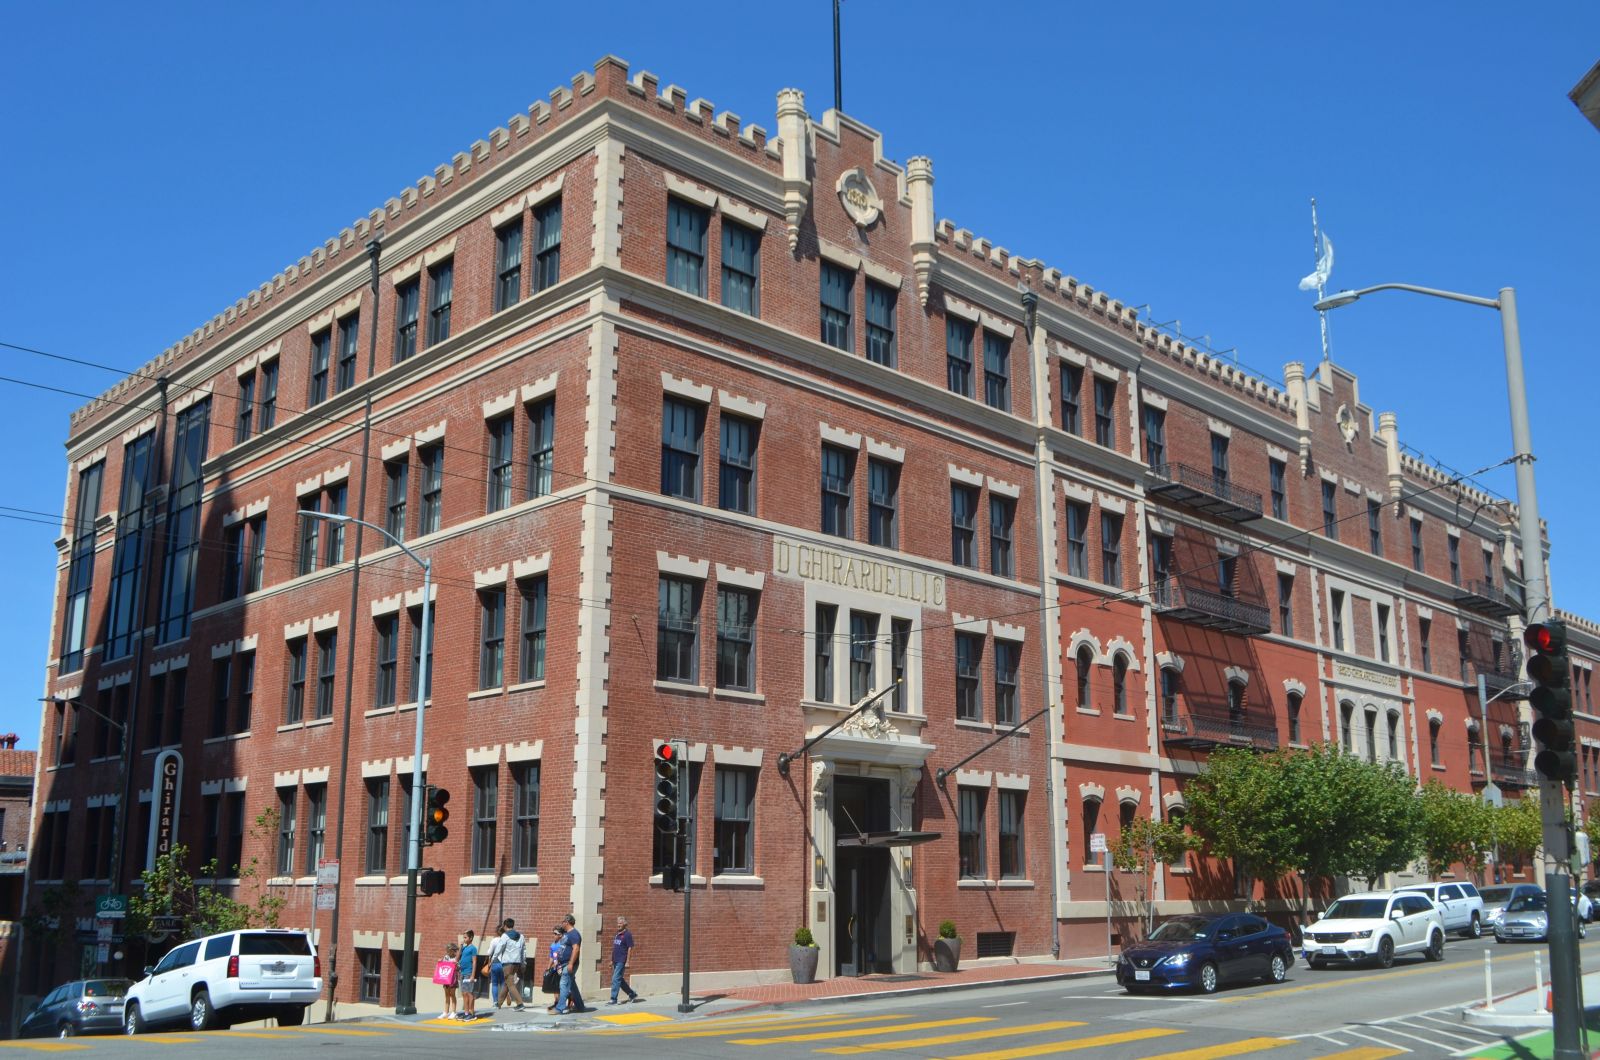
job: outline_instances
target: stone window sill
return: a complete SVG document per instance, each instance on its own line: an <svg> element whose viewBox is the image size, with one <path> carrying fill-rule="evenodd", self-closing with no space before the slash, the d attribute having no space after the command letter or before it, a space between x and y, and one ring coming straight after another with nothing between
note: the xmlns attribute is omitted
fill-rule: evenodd
<svg viewBox="0 0 1600 1060"><path fill-rule="evenodd" d="M998 882L990 879L983 879L967 878L958 881L958 889L989 890L996 889Z"/></svg>
<svg viewBox="0 0 1600 1060"><path fill-rule="evenodd" d="M734 874L720 874L712 877L710 883L712 887L730 887L763 888L766 884L761 876Z"/></svg>
<svg viewBox="0 0 1600 1060"><path fill-rule="evenodd" d="M716 688L712 693L714 698L747 703L755 705L761 705L766 703L766 695L749 691L734 689Z"/></svg>
<svg viewBox="0 0 1600 1060"><path fill-rule="evenodd" d="M530 873L524 872L509 874L503 878L502 882L508 885L539 885L541 876L536 872Z"/></svg>
<svg viewBox="0 0 1600 1060"><path fill-rule="evenodd" d="M709 697L710 689L706 686L659 680L653 681L653 687L656 691L681 695L704 697Z"/></svg>
<svg viewBox="0 0 1600 1060"><path fill-rule="evenodd" d="M467 694L466 699L470 701L494 698L503 696L505 691L503 687L493 687L495 688L480 689Z"/></svg>
<svg viewBox="0 0 1600 1060"><path fill-rule="evenodd" d="M546 682L542 679L533 681L520 683L509 686L505 691L508 693L513 693L543 689Z"/></svg>

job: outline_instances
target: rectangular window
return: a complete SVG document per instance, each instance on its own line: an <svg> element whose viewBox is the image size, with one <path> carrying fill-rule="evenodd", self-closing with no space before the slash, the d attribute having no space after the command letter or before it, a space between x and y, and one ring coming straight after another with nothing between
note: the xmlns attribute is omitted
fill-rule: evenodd
<svg viewBox="0 0 1600 1060"><path fill-rule="evenodd" d="M1009 364L1010 340L1002 335L984 330L985 389L985 403L991 407L1004 411L1010 411L1010 381Z"/></svg>
<svg viewBox="0 0 1600 1060"><path fill-rule="evenodd" d="M894 683L894 691L891 698L893 711L905 713L909 708L908 660L911 632L911 620L895 618L891 620L891 678Z"/></svg>
<svg viewBox="0 0 1600 1060"><path fill-rule="evenodd" d="M305 637L300 637L288 642L287 648L289 661L287 693L285 708L285 724L297 724L303 720L304 712L305 685L307 677L307 641Z"/></svg>
<svg viewBox="0 0 1600 1060"><path fill-rule="evenodd" d="M337 367L337 392L343 392L354 386L358 351L359 321L359 313L353 312L339 320L339 351Z"/></svg>
<svg viewBox="0 0 1600 1060"><path fill-rule="evenodd" d="M852 704L859 702L876 690L875 666L879 618L877 614L852 611L850 615L851 631L850 690Z"/></svg>
<svg viewBox="0 0 1600 1060"><path fill-rule="evenodd" d="M706 240L709 223L709 212L704 208L676 198L668 198L667 265L667 282L670 286L703 298L705 291L704 265L706 252Z"/></svg>
<svg viewBox="0 0 1600 1060"><path fill-rule="evenodd" d="M1450 578L1453 585L1459 586L1461 582L1460 555L1460 538L1453 535L1447 535L1447 552L1450 571Z"/></svg>
<svg viewBox="0 0 1600 1060"><path fill-rule="evenodd" d="M534 255L533 290L537 292L554 286L560 279L560 256L562 232L562 199L557 197L534 207L535 246Z"/></svg>
<svg viewBox="0 0 1600 1060"><path fill-rule="evenodd" d="M277 875L286 877L294 874L295 841L296 831L297 789L293 787L277 788L278 798L278 820Z"/></svg>
<svg viewBox="0 0 1600 1060"><path fill-rule="evenodd" d="M513 764L512 775L515 786L514 807L514 824L515 832L512 871L517 872L537 872L540 805L540 781L541 763L536 761Z"/></svg>
<svg viewBox="0 0 1600 1060"><path fill-rule="evenodd" d="M342 563L344 558L345 532L345 524L337 522L329 522L326 529L325 565L331 567ZM342 515L346 513L347 488L343 483L326 488L322 510L331 514Z"/></svg>
<svg viewBox="0 0 1600 1060"><path fill-rule="evenodd" d="M411 632L412 653L409 686L409 702L418 702L418 679L422 661L422 631L423 611L420 606L408 610ZM422 697L425 701L431 699L431 690L434 683L434 651L437 635L436 604L430 603L428 617L427 669L426 688Z"/></svg>
<svg viewBox="0 0 1600 1060"><path fill-rule="evenodd" d="M1381 502L1368 498L1367 508L1370 551L1375 555L1382 556L1383 552L1381 525Z"/></svg>
<svg viewBox="0 0 1600 1060"><path fill-rule="evenodd" d="M1419 618L1419 631L1420 653L1422 669L1426 672L1432 672L1431 644L1431 620L1427 618Z"/></svg>
<svg viewBox="0 0 1600 1060"><path fill-rule="evenodd" d="M1102 583L1117 587L1122 584L1121 553L1121 538L1123 519L1122 515L1102 511L1100 525L1102 560Z"/></svg>
<svg viewBox="0 0 1600 1060"><path fill-rule="evenodd" d="M848 539L853 538L853 482L855 454L849 450L824 444L821 450L821 529L823 533Z"/></svg>
<svg viewBox="0 0 1600 1060"><path fill-rule="evenodd" d="M1143 408L1142 432L1145 451L1145 462L1152 468L1163 468L1166 463L1165 446L1165 411L1147 403Z"/></svg>
<svg viewBox="0 0 1600 1060"><path fill-rule="evenodd" d="M1089 520L1090 510L1087 504L1069 502L1066 506L1067 572L1070 576L1087 579L1087 525Z"/></svg>
<svg viewBox="0 0 1600 1060"><path fill-rule="evenodd" d="M815 699L821 702L834 702L834 655L837 618L837 606L819 603L816 608L816 625L814 633L814 685L813 692Z"/></svg>
<svg viewBox="0 0 1600 1060"><path fill-rule="evenodd" d="M719 475L719 508L754 515L755 509L756 450L759 427L757 421L725 413L720 418Z"/></svg>
<svg viewBox="0 0 1600 1060"><path fill-rule="evenodd" d="M657 679L667 681L694 684L697 678L698 646L698 620L700 585L696 582L678 578L660 577L658 585L658 618Z"/></svg>
<svg viewBox="0 0 1600 1060"><path fill-rule="evenodd" d="M1278 605L1280 632L1283 636L1292 638L1294 634L1293 617L1293 591L1294 579L1293 575L1279 572L1278 577Z"/></svg>
<svg viewBox="0 0 1600 1060"><path fill-rule="evenodd" d="M184 637L189 633L201 544L200 515L203 483L201 469L207 450L210 404L207 398L177 413L171 471L168 487L169 492L158 642L165 643Z"/></svg>
<svg viewBox="0 0 1600 1060"><path fill-rule="evenodd" d="M389 842L389 818L390 782L388 777L372 778L367 781L367 839L365 869L366 875L385 875L387 871L387 857Z"/></svg>
<svg viewBox="0 0 1600 1060"><path fill-rule="evenodd" d="M493 310L497 312L515 304L520 299L524 233L523 218L519 215L515 220L496 230L495 280Z"/></svg>
<svg viewBox="0 0 1600 1060"><path fill-rule="evenodd" d="M1323 523L1324 534L1329 540L1338 541L1338 524L1336 494L1337 484L1328 480L1323 480L1321 484Z"/></svg>
<svg viewBox="0 0 1600 1060"><path fill-rule="evenodd" d="M1114 413L1117 387L1115 381L1096 377L1094 381L1095 425L1095 439L1098 445L1113 449L1117 443L1114 422Z"/></svg>
<svg viewBox="0 0 1600 1060"><path fill-rule="evenodd" d="M1346 649L1344 631L1344 610L1345 594L1338 590L1332 590L1330 612L1333 647L1341 651Z"/></svg>
<svg viewBox="0 0 1600 1060"><path fill-rule="evenodd" d="M525 683L545 680L548 592L548 580L545 575L519 582L521 597L521 643L519 665L519 680Z"/></svg>
<svg viewBox="0 0 1600 1060"><path fill-rule="evenodd" d="M661 488L664 495L695 501L700 501L700 469L705 411L703 406L669 396L664 399L662 427L662 459Z"/></svg>
<svg viewBox="0 0 1600 1060"><path fill-rule="evenodd" d="M969 322L951 317L946 317L947 359L947 387L949 391L968 398L973 397L973 343L975 332L974 326Z"/></svg>
<svg viewBox="0 0 1600 1060"><path fill-rule="evenodd" d="M255 678L255 651L250 651L237 654L234 665L236 692L233 732L239 734L250 732L253 722L253 702Z"/></svg>
<svg viewBox="0 0 1600 1060"><path fill-rule="evenodd" d="M755 648L754 625L757 605L756 594L748 590L719 588L717 596L717 659L716 686L720 688L753 692L755 688L754 679Z"/></svg>
<svg viewBox="0 0 1600 1060"><path fill-rule="evenodd" d="M1061 405L1062 429L1067 433L1076 435L1081 433L1081 397L1083 370L1080 366L1064 363L1061 366Z"/></svg>
<svg viewBox="0 0 1600 1060"><path fill-rule="evenodd" d="M1149 539L1151 558L1151 569L1154 581L1159 586L1173 575L1173 540L1170 536L1152 533Z"/></svg>
<svg viewBox="0 0 1600 1060"><path fill-rule="evenodd" d="M1384 661L1390 661L1389 642L1389 632L1390 608L1386 605L1378 604L1376 610L1377 657Z"/></svg>
<svg viewBox="0 0 1600 1060"><path fill-rule="evenodd" d="M75 517L70 534L71 556L67 582L67 602L65 613L59 673L65 674L83 669L86 648L94 567L96 532L105 464L103 459L80 471L78 478Z"/></svg>
<svg viewBox="0 0 1600 1060"><path fill-rule="evenodd" d="M382 1003L382 954L380 950L364 948L356 949L360 967L360 1000L364 1003L377 1005Z"/></svg>
<svg viewBox="0 0 1600 1060"><path fill-rule="evenodd" d="M1286 463L1273 457L1269 462L1269 479L1272 517L1282 520L1287 520L1286 488Z"/></svg>
<svg viewBox="0 0 1600 1060"><path fill-rule="evenodd" d="M427 339L430 346L447 340L450 334L453 293L453 259L447 259L428 268L429 306L428 335Z"/></svg>
<svg viewBox="0 0 1600 1060"><path fill-rule="evenodd" d="M898 547L898 490L900 474L900 465L891 461L868 458L869 496L869 543L876 546L893 549Z"/></svg>
<svg viewBox="0 0 1600 1060"><path fill-rule="evenodd" d="M417 339L420 305L420 281L414 278L395 287L396 333L394 343L394 363L400 363L415 355L417 348Z"/></svg>
<svg viewBox="0 0 1600 1060"><path fill-rule="evenodd" d="M753 850L754 797L758 773L752 769L719 765L715 771L716 787L716 863L713 870L716 875L740 874L746 875L754 873Z"/></svg>
<svg viewBox="0 0 1600 1060"><path fill-rule="evenodd" d="M398 540L404 540L406 529L406 514L409 486L409 463L404 457L384 463L385 485L385 531Z"/></svg>
<svg viewBox="0 0 1600 1060"><path fill-rule="evenodd" d="M1237 573L1238 562L1236 555L1218 552L1218 592L1227 599L1236 597Z"/></svg>
<svg viewBox="0 0 1600 1060"><path fill-rule="evenodd" d="M474 793L472 847L472 869L475 874L494 874L497 869L498 766L477 767L471 770Z"/></svg>
<svg viewBox="0 0 1600 1060"><path fill-rule="evenodd" d="M300 533L299 546L296 559L296 575L301 576L314 572L317 568L321 529L325 520L306 515L300 518ZM316 512L321 510L321 496L316 492L300 498L298 504L300 510L308 512Z"/></svg>
<svg viewBox="0 0 1600 1060"><path fill-rule="evenodd" d="M325 840L327 816L327 801L328 789L326 784L306 784L305 788L307 803L307 839L303 875L310 876L316 873L319 861L325 856Z"/></svg>
<svg viewBox="0 0 1600 1060"><path fill-rule="evenodd" d="M853 350L853 334L852 321L854 272L825 260L820 263L821 340L831 346L849 352Z"/></svg>
<svg viewBox="0 0 1600 1060"><path fill-rule="evenodd" d="M481 625L479 689L501 688L504 680L505 589L482 590L478 593L481 609Z"/></svg>
<svg viewBox="0 0 1600 1060"><path fill-rule="evenodd" d="M254 423L256 373L251 371L238 378L239 392L236 417L236 444L246 441L252 436Z"/></svg>
<svg viewBox="0 0 1600 1060"><path fill-rule="evenodd" d="M329 630L316 635L318 658L318 673L316 715L318 719L332 717L334 704L334 687L336 668L337 631Z"/></svg>
<svg viewBox="0 0 1600 1060"><path fill-rule="evenodd" d="M555 400L551 397L528 406L528 440L529 454L527 496L531 499L550 495L553 491L554 454Z"/></svg>
<svg viewBox="0 0 1600 1060"><path fill-rule="evenodd" d="M896 336L896 310L897 290L868 279L865 286L866 302L866 355L869 360L889 368L895 368L897 361Z"/></svg>
<svg viewBox="0 0 1600 1060"><path fill-rule="evenodd" d="M1000 725L1016 725L1020 719L1018 689L1018 671L1022 646L1015 642L997 639L994 644L995 691L995 724Z"/></svg>
<svg viewBox="0 0 1600 1060"><path fill-rule="evenodd" d="M976 528L979 491L973 486L952 483L951 488L952 564L976 569Z"/></svg>
<svg viewBox="0 0 1600 1060"><path fill-rule="evenodd" d="M981 695L981 660L984 638L978 634L956 633L956 717L961 720L982 721Z"/></svg>
<svg viewBox="0 0 1600 1060"><path fill-rule="evenodd" d="M1219 492L1224 491L1229 482L1230 471L1229 462L1229 437L1212 432L1210 438L1213 484Z"/></svg>
<svg viewBox="0 0 1600 1060"><path fill-rule="evenodd" d="M990 495L991 573L1011 578L1014 574L1013 526L1016 503L1013 498Z"/></svg>
<svg viewBox="0 0 1600 1060"><path fill-rule="evenodd" d="M488 442L488 474L486 504L486 512L493 513L507 508L511 505L514 453L514 421L509 413L493 419L487 424Z"/></svg>
<svg viewBox="0 0 1600 1060"><path fill-rule="evenodd" d="M958 850L960 879L984 879L986 874L984 820L987 791L982 789L961 786L958 790Z"/></svg>
<svg viewBox="0 0 1600 1060"><path fill-rule="evenodd" d="M396 705L398 693L399 620L398 613L381 616L376 620L377 646L376 651L376 680L373 706L379 709Z"/></svg>
<svg viewBox="0 0 1600 1060"><path fill-rule="evenodd" d="M418 448L418 455L421 473L418 535L427 535L438 531L441 527L444 450L442 443Z"/></svg>
<svg viewBox="0 0 1600 1060"><path fill-rule="evenodd" d="M758 262L759 258L759 234L752 229L724 218L722 224L722 249L721 296L723 305L747 315L759 316Z"/></svg>
<svg viewBox="0 0 1600 1060"><path fill-rule="evenodd" d="M1413 517L1409 522L1410 530L1412 565L1414 570L1420 572L1424 571L1424 557L1422 531L1422 520Z"/></svg>
<svg viewBox="0 0 1600 1060"><path fill-rule="evenodd" d="M312 336L312 340L307 407L312 407L327 399L329 395L329 377L332 342L331 328L326 328Z"/></svg>
<svg viewBox="0 0 1600 1060"><path fill-rule="evenodd" d="M212 666L213 685L212 696L212 708L208 735L212 738L226 736L230 713L232 682L231 666L232 660L230 656L224 656L213 661Z"/></svg>
<svg viewBox="0 0 1600 1060"><path fill-rule="evenodd" d="M1017 790L999 790L999 854L1001 879L1027 879L1025 860L1023 817L1026 792Z"/></svg>
<svg viewBox="0 0 1600 1060"><path fill-rule="evenodd" d="M149 525L146 498L152 472L153 432L148 432L124 446L121 488L108 604L106 655L107 660L122 658L132 653L134 642L143 626L142 603L142 573L146 536L154 529Z"/></svg>

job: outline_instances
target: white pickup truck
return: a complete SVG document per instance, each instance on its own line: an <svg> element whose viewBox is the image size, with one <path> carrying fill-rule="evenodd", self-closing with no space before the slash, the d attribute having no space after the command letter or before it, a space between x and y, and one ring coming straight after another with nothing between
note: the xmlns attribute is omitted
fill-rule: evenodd
<svg viewBox="0 0 1600 1060"><path fill-rule="evenodd" d="M1440 881L1396 887L1396 892L1415 892L1424 894L1431 899L1442 915L1445 931L1458 932L1466 937L1477 938L1482 936L1486 920L1483 900L1471 882L1444 882Z"/></svg>

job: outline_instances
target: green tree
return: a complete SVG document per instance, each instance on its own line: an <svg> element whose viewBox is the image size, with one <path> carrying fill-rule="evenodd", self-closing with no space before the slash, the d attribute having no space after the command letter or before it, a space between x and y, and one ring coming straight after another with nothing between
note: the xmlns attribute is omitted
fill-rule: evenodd
<svg viewBox="0 0 1600 1060"><path fill-rule="evenodd" d="M1583 827L1590 840L1591 859L1596 864L1600 864L1600 813L1592 813L1585 819Z"/></svg>
<svg viewBox="0 0 1600 1060"><path fill-rule="evenodd" d="M1181 861L1189 850L1198 848L1199 840L1188 833L1182 825L1169 819L1158 821L1151 818L1135 816L1110 846L1114 866L1117 870L1136 874L1137 897L1147 933L1153 929L1154 905L1151 897L1154 871L1158 864L1170 865Z"/></svg>
<svg viewBox="0 0 1600 1060"><path fill-rule="evenodd" d="M1290 797L1281 754L1259 754L1239 748L1221 748L1212 753L1203 771L1184 788L1190 826L1212 856L1232 860L1238 875L1251 879L1274 880L1300 867L1297 837L1302 822L1295 819L1299 800Z"/></svg>
<svg viewBox="0 0 1600 1060"><path fill-rule="evenodd" d="M1519 801L1505 803L1493 813L1493 836L1502 860L1508 856L1533 858L1544 843L1539 797L1531 791Z"/></svg>
<svg viewBox="0 0 1600 1060"><path fill-rule="evenodd" d="M1430 780L1419 793L1421 823L1420 838L1421 852L1427 863L1429 875L1436 878L1448 872L1453 865L1460 864L1471 874L1480 878L1485 856L1494 842L1494 808L1478 797L1448 787L1435 780Z"/></svg>
<svg viewBox="0 0 1600 1060"><path fill-rule="evenodd" d="M142 890L130 896L126 930L133 935L152 935L156 918L178 918L181 934L190 938L249 927L275 927L286 900L268 891L260 875L258 859L253 857L241 865L230 866L240 892L254 890L254 902L240 901L233 897L234 884L224 886L216 881L225 874L215 857L201 866L199 881L188 872L188 849L181 844L156 859L153 867L141 873ZM250 834L252 839L276 835L277 809L269 809L257 816Z"/></svg>

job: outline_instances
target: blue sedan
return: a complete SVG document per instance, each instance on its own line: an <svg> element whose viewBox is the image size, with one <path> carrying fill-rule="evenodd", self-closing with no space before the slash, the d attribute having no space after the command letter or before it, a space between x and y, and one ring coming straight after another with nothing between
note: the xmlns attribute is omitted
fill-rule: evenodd
<svg viewBox="0 0 1600 1060"><path fill-rule="evenodd" d="M1162 923L1147 940L1126 947L1119 958L1116 971L1117 981L1129 992L1195 990L1213 994L1222 983L1261 980L1282 983L1294 961L1294 947L1288 932L1253 914L1226 913L1213 915L1195 914L1177 916Z"/></svg>

